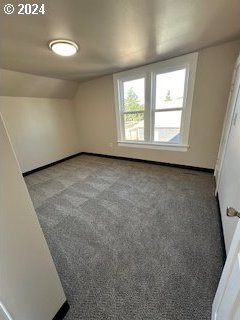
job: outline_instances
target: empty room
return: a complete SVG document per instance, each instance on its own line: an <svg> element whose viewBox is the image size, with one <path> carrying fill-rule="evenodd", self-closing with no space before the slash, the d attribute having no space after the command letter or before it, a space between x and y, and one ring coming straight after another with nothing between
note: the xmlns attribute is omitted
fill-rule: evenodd
<svg viewBox="0 0 240 320"><path fill-rule="evenodd" d="M29 1L5 0L0 2L0 282L0 320L240 320L240 70L240 2L233 0L58 0Z"/></svg>

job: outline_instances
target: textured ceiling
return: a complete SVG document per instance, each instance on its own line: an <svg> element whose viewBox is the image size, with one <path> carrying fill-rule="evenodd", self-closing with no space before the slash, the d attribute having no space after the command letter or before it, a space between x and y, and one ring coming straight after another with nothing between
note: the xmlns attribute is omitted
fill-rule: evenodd
<svg viewBox="0 0 240 320"><path fill-rule="evenodd" d="M7 69L63 79L82 81L128 68L160 60L190 52L219 43L240 38L240 2L236 0L87 0L44 0L46 11L46 15L5 15L1 7L0 20L0 67ZM49 40L63 38L76 41L80 48L79 54L69 58L55 56L47 47ZM19 1L9 1L17 7ZM36 1L26 1L32 3Z"/></svg>

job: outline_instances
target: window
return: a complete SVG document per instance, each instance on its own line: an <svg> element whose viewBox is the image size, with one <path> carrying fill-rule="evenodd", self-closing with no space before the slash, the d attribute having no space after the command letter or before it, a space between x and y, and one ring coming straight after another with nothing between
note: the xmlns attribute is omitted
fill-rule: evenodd
<svg viewBox="0 0 240 320"><path fill-rule="evenodd" d="M192 53L184 56L119 73L114 75L114 81L116 104L117 123L118 131L118 141L119 145L148 148L158 148L172 150L186 151L188 147L188 140L194 84L198 53Z"/></svg>
<svg viewBox="0 0 240 320"><path fill-rule="evenodd" d="M131 140L144 141L144 119L145 99L144 100L145 93L145 78L135 79L136 80L125 81L123 84L123 102L124 110L123 108L124 135L126 140Z"/></svg>

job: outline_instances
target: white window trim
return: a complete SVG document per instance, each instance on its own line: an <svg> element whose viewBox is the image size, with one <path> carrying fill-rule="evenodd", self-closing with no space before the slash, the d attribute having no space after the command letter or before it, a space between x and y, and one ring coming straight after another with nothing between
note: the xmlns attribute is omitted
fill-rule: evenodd
<svg viewBox="0 0 240 320"><path fill-rule="evenodd" d="M178 151L187 151L189 147L188 143L189 139L190 124L195 80L198 56L197 52L193 53L168 60L155 63L118 73L113 75L114 85L115 102L118 138L118 145L122 146L142 148L160 149ZM123 100L121 87L124 81L145 77L145 112L144 119L148 119L145 122L145 138L150 141L150 137L146 137L146 132L150 132L149 127L153 129L153 124L155 112L154 108L155 100L154 102L155 96L151 93L155 92L156 80L156 74L169 72L184 68L186 69L186 73L184 101L182 110L181 129L181 142L178 144L174 143L170 143L142 141L130 141L124 139L124 126L122 117L124 112L121 109L123 105Z"/></svg>
<svg viewBox="0 0 240 320"><path fill-rule="evenodd" d="M153 143L138 141L118 141L118 146L123 147L139 148L150 149L169 150L170 151L187 151L189 147L188 145L179 144L175 144L165 143L164 142L160 143Z"/></svg>

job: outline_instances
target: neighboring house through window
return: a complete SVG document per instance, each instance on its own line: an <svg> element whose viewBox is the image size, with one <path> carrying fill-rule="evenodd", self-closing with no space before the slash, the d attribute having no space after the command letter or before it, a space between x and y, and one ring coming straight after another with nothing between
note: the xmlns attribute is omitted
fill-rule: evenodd
<svg viewBox="0 0 240 320"><path fill-rule="evenodd" d="M191 113L194 85L198 54L194 53L165 61L118 73L114 75L114 84L116 104L116 109L118 133L118 141L119 145L136 147L151 148L156 148L172 150L186 151L188 147L188 141Z"/></svg>

